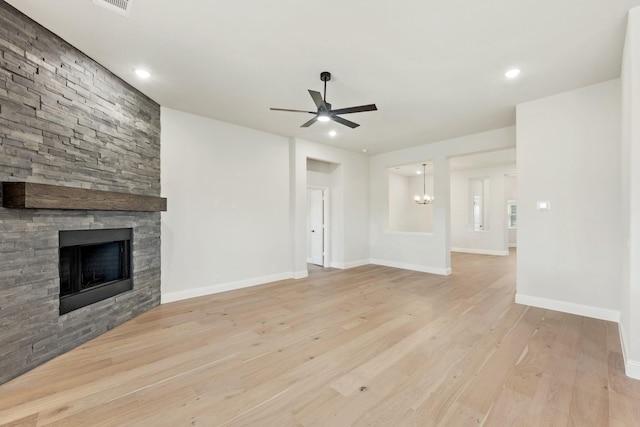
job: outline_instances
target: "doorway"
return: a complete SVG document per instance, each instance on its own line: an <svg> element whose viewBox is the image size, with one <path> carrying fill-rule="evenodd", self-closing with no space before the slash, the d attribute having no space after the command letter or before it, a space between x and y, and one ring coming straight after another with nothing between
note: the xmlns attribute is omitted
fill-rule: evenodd
<svg viewBox="0 0 640 427"><path fill-rule="evenodd" d="M327 194L328 190L321 188L307 188L307 231L308 239L307 262L313 264L321 266L328 266L326 253L327 243Z"/></svg>
<svg viewBox="0 0 640 427"><path fill-rule="evenodd" d="M509 255L506 198L508 183L507 176L516 173L516 148L503 149L449 157L450 183L450 251L455 252L505 256Z"/></svg>

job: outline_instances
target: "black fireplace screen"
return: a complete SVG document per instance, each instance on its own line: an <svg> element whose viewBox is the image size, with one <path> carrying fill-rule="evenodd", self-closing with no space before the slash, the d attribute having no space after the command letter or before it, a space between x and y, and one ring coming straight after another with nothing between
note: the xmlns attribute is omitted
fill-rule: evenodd
<svg viewBox="0 0 640 427"><path fill-rule="evenodd" d="M115 230L77 230L60 232L59 266L60 278L60 315L68 312L132 289L131 266L131 245L132 229L117 229Z"/></svg>

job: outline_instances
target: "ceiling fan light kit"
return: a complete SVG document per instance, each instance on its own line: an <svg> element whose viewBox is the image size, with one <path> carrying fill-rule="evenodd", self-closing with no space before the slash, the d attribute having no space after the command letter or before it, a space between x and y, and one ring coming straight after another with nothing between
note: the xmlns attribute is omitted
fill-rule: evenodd
<svg viewBox="0 0 640 427"><path fill-rule="evenodd" d="M299 112L313 114L313 118L300 126L303 127L309 127L317 121L324 122L333 121L349 127L353 129L360 125L356 123L338 116L340 115L377 110L376 104L371 104L337 109L333 110L331 104L326 101L326 83L331 80L331 72L324 71L320 74L320 78L324 83L324 97L320 92L309 90L308 91L317 108L317 112L303 110L299 110L276 108L270 108L274 111Z"/></svg>

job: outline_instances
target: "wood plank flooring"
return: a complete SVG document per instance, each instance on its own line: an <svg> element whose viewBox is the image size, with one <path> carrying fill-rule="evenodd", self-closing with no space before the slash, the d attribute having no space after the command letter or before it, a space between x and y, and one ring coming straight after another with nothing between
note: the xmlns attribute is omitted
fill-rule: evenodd
<svg viewBox="0 0 640 427"><path fill-rule="evenodd" d="M344 271L312 267L308 280L290 280L160 306L92 341L0 387L0 426L449 426L548 426L603 427L640 426L640 382L624 376L617 324L514 304L515 282L515 253L507 257L453 254L453 276L445 277L378 266L366 266Z"/></svg>

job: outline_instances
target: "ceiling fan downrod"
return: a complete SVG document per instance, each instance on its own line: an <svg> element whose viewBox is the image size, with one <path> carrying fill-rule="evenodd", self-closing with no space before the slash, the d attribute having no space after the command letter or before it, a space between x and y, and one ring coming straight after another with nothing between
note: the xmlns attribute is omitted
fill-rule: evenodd
<svg viewBox="0 0 640 427"><path fill-rule="evenodd" d="M324 83L324 94L323 98L326 104L327 101L326 96L327 81L330 81L331 79L331 73L326 71L323 72L322 71L320 75L321 81L325 82Z"/></svg>

